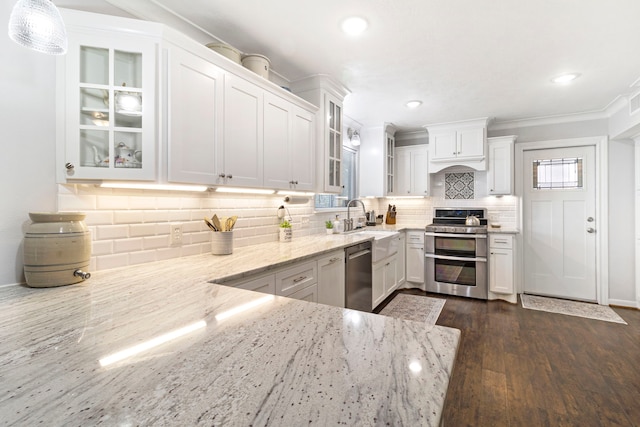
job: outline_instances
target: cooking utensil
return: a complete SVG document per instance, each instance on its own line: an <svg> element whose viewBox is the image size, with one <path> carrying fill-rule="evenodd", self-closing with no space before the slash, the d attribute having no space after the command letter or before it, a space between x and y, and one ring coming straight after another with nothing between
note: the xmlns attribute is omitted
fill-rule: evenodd
<svg viewBox="0 0 640 427"><path fill-rule="evenodd" d="M470 215L466 217L465 221L465 225L470 226L480 226L480 220L474 215Z"/></svg>
<svg viewBox="0 0 640 427"><path fill-rule="evenodd" d="M223 229L220 219L217 216L217 214L214 214L212 218L212 222L215 227L218 231L222 231Z"/></svg>
<svg viewBox="0 0 640 427"><path fill-rule="evenodd" d="M234 216L227 218L226 223L226 231L232 231L233 227L234 227L237 220L237 216L234 215Z"/></svg>
<svg viewBox="0 0 640 427"><path fill-rule="evenodd" d="M217 232L218 230L216 228L206 216L204 219L204 220L207 225L212 231Z"/></svg>

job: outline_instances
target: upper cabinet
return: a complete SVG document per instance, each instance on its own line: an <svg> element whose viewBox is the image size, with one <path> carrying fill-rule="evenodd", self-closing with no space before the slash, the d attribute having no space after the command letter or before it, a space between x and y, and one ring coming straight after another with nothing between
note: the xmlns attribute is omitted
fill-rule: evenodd
<svg viewBox="0 0 640 427"><path fill-rule="evenodd" d="M383 197L396 194L396 158L395 137L396 129L393 124L387 123L383 127L365 128L361 129L360 134L359 190L360 197Z"/></svg>
<svg viewBox="0 0 640 427"><path fill-rule="evenodd" d="M156 168L157 158L156 146L158 117L157 102L157 91L158 47L160 43L161 26L132 20L64 10L64 16L69 42L68 54L57 59L58 146L57 161L58 178L60 182L81 179L154 180L157 174Z"/></svg>
<svg viewBox="0 0 640 427"><path fill-rule="evenodd" d="M486 170L486 130L488 122L487 118L425 126L429 134L429 172L434 173L451 166L467 166L480 171Z"/></svg>
<svg viewBox="0 0 640 427"><path fill-rule="evenodd" d="M187 50L172 46L169 50L169 89L168 108L170 120L168 143L168 181L175 182L202 184L206 185L216 183L219 177L219 153L216 148L222 144L223 134L223 110L224 70Z"/></svg>
<svg viewBox="0 0 640 427"><path fill-rule="evenodd" d="M429 196L429 190L428 151L428 147L425 143L419 145L395 147L396 159L396 179L395 194L398 196Z"/></svg>
<svg viewBox="0 0 640 427"><path fill-rule="evenodd" d="M319 111L315 115L315 137L316 141L315 160L316 183L314 190L320 193L341 193L343 185L341 173L342 163L342 142L343 100L349 91L326 76L317 75L291 83L291 90L300 97L319 107ZM294 181L301 182L296 177Z"/></svg>
<svg viewBox="0 0 640 427"><path fill-rule="evenodd" d="M489 165L487 171L487 189L489 195L509 195L513 193L514 170L513 168L514 156L514 144L517 136L506 136L500 137L488 138L488 159Z"/></svg>

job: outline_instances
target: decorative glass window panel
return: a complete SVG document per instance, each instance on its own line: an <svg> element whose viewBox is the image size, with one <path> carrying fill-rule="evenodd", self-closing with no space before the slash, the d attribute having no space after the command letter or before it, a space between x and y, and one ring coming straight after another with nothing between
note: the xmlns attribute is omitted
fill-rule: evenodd
<svg viewBox="0 0 640 427"><path fill-rule="evenodd" d="M534 160L533 165L533 189L574 189L583 187L583 158L563 158L561 159L556 159Z"/></svg>
<svg viewBox="0 0 640 427"><path fill-rule="evenodd" d="M357 178L356 162L357 155L356 151L343 146L342 151L343 162L337 162L337 166L340 167L341 173L343 180L342 191L340 195L326 194L315 194L315 209L345 208L348 201L356 198Z"/></svg>

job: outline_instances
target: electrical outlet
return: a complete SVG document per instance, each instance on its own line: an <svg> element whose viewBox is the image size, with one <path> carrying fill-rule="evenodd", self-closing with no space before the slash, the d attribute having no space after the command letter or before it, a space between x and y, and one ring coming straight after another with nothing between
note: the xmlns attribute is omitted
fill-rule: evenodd
<svg viewBox="0 0 640 427"><path fill-rule="evenodd" d="M310 223L310 219L309 216L302 216L301 219L301 228L308 228Z"/></svg>
<svg viewBox="0 0 640 427"><path fill-rule="evenodd" d="M182 246L183 242L183 228L181 223L170 224L170 246L173 247Z"/></svg>

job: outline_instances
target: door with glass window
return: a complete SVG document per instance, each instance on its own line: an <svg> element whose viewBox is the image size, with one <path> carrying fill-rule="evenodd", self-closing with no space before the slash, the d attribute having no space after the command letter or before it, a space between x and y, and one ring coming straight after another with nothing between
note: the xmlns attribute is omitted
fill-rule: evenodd
<svg viewBox="0 0 640 427"><path fill-rule="evenodd" d="M524 175L523 209L524 231L524 293L588 301L597 301L596 284L596 232L595 203L596 199L595 180L595 146L580 146L574 147L524 151L523 155Z"/></svg>

